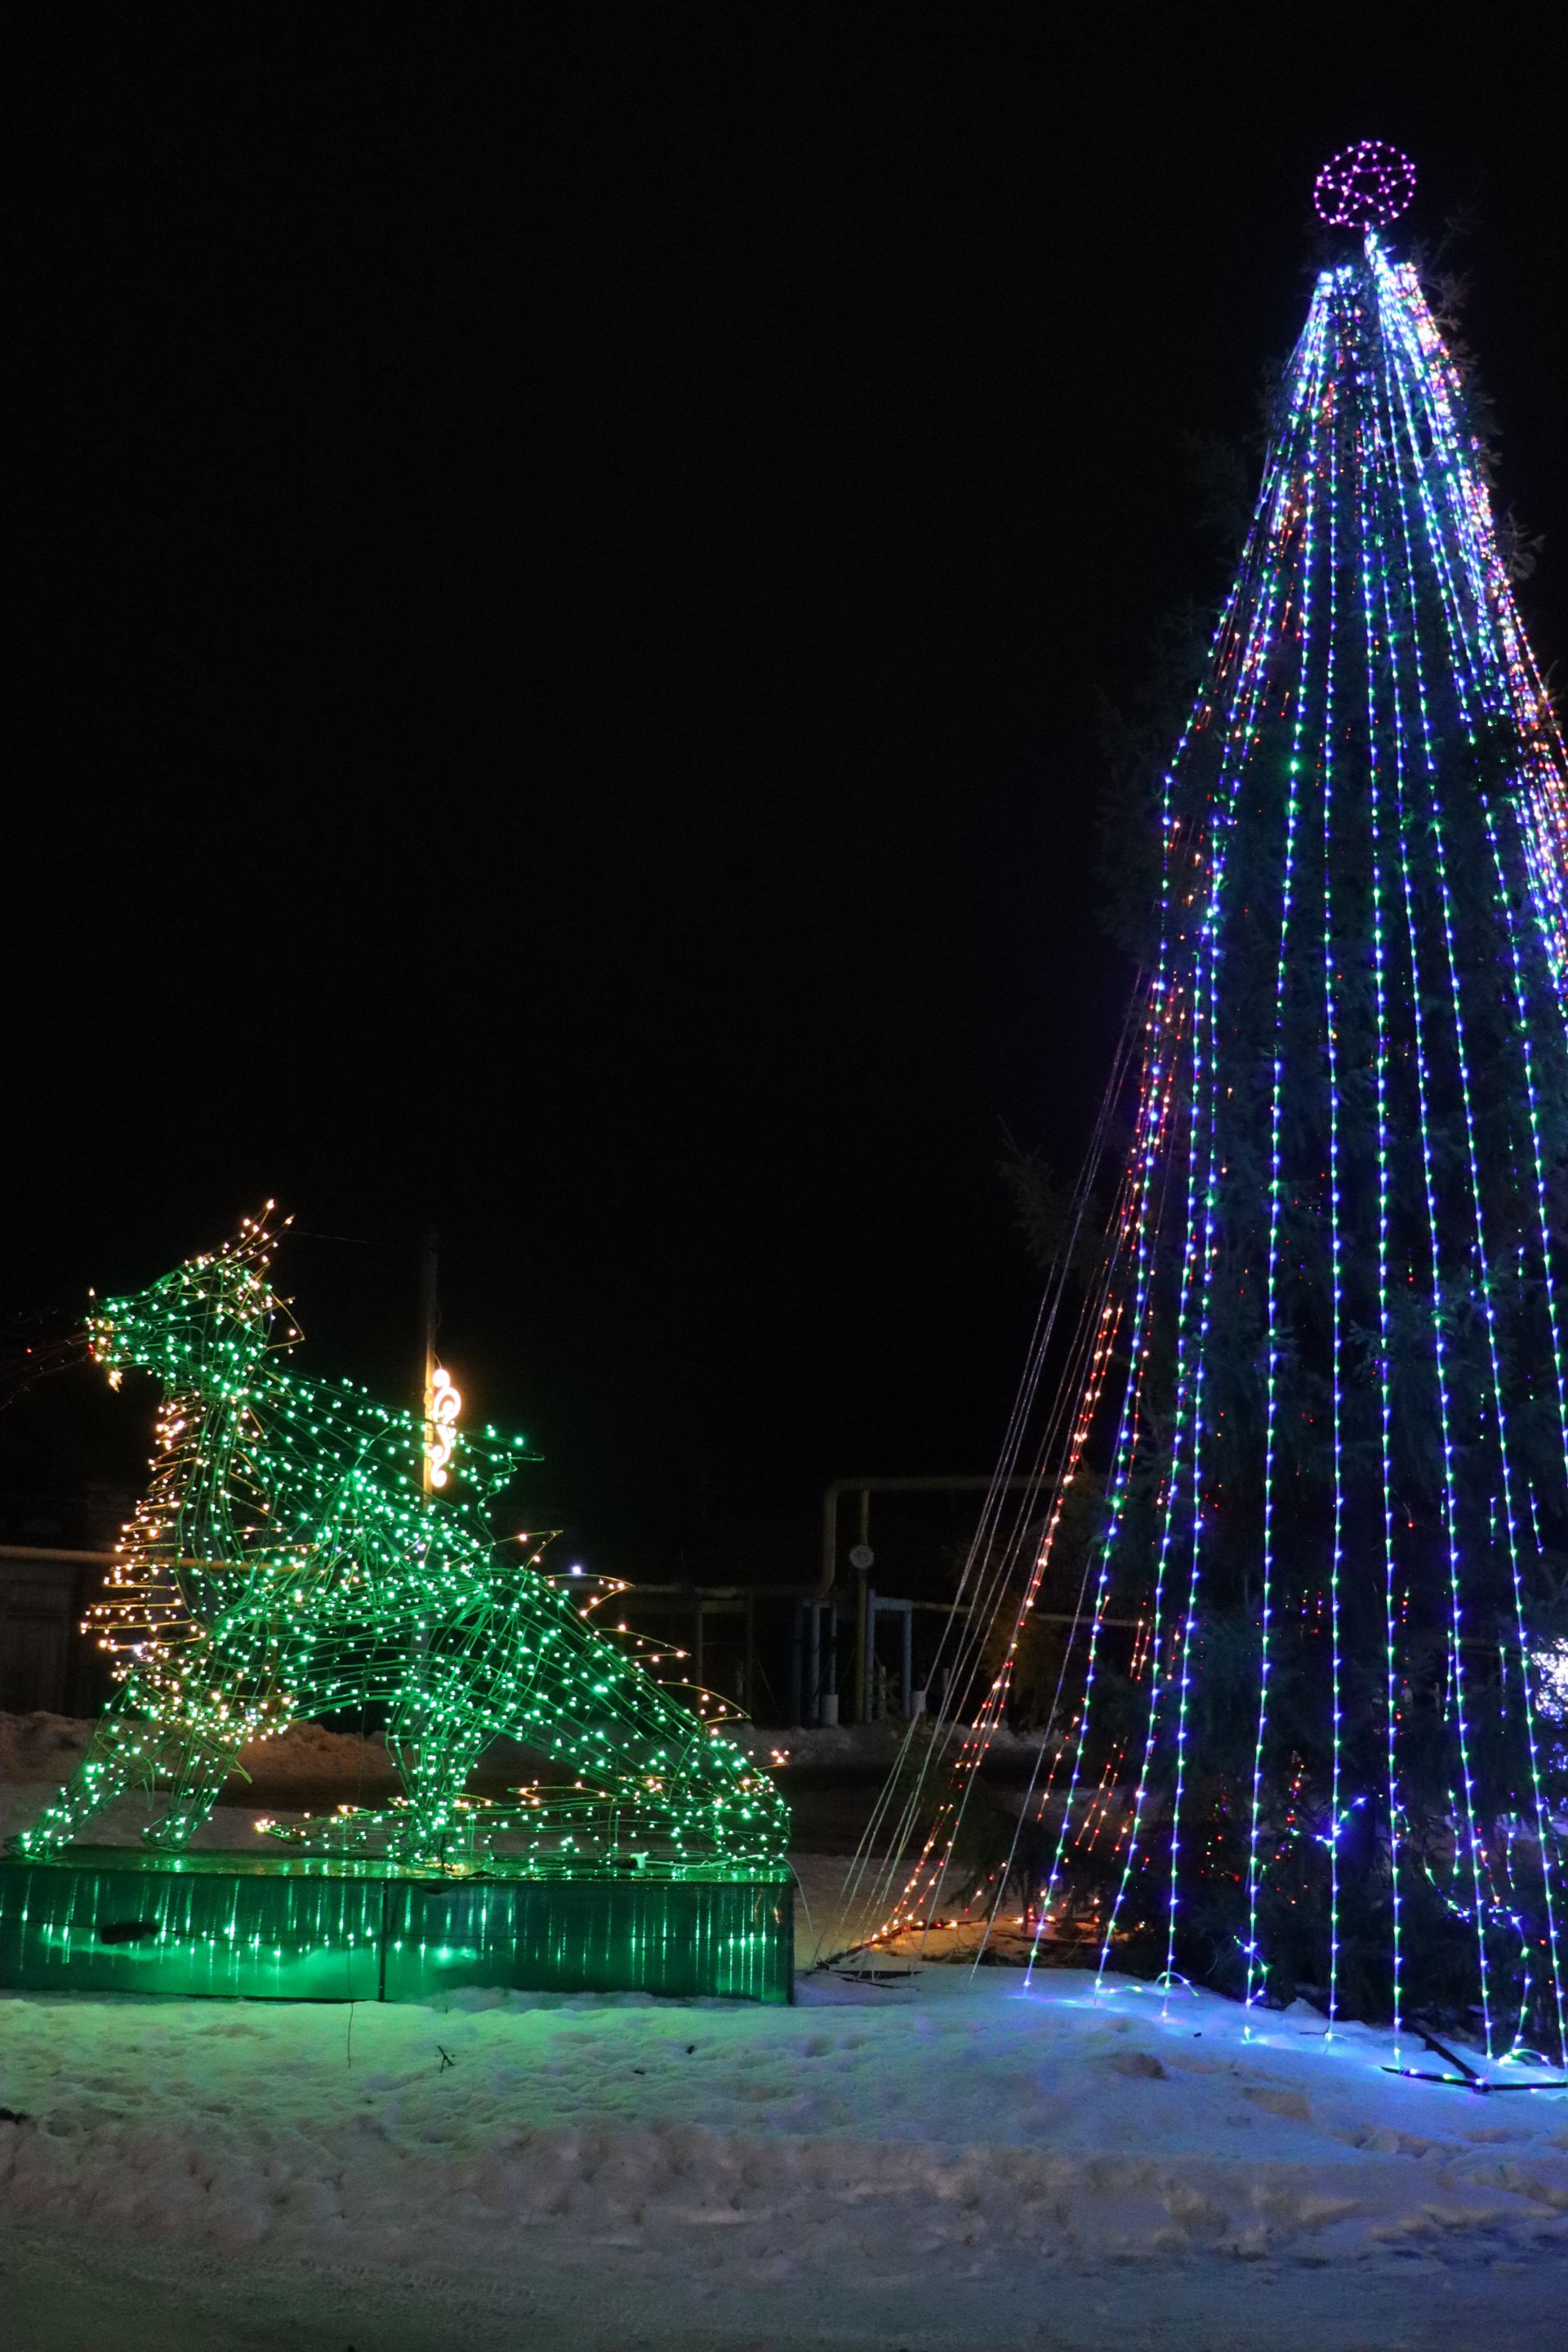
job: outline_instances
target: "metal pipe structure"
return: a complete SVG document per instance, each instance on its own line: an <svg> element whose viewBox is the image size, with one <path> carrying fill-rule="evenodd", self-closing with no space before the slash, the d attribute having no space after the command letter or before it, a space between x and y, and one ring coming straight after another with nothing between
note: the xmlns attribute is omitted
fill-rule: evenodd
<svg viewBox="0 0 1568 2352"><path fill-rule="evenodd" d="M864 1541L868 1522L868 1496L873 1493L930 1493L989 1492L995 1486L1013 1491L1036 1487L1047 1492L1056 1482L1050 1474L1018 1474L999 1481L990 1475L958 1476L884 1476L840 1478L830 1483L825 1491L824 1502L822 1568L818 1582L807 1597L826 1598L833 1586L837 1570L838 1504L843 1496L855 1493L865 1498L861 1535Z"/></svg>

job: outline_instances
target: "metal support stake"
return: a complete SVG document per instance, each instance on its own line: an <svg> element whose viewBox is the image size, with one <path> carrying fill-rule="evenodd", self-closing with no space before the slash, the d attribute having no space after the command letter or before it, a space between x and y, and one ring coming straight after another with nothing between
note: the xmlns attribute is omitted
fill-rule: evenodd
<svg viewBox="0 0 1568 2352"><path fill-rule="evenodd" d="M858 1720L869 1721L869 1643L868 1571L863 1566L856 1567L854 1674L852 1686ZM863 1486L859 1495L858 1547L863 1550L869 1549L870 1488Z"/></svg>
<svg viewBox="0 0 1568 2352"><path fill-rule="evenodd" d="M877 1592L861 1579L862 1664L859 1690L860 1719L868 1723L873 1719L876 1654L876 1622L879 1604Z"/></svg>
<svg viewBox="0 0 1568 2352"><path fill-rule="evenodd" d="M812 1725L821 1724L821 1604L813 1601L806 1604L809 1612L808 1672L805 1720Z"/></svg>
<svg viewBox="0 0 1568 2352"><path fill-rule="evenodd" d="M804 1711L804 1684L805 1612L810 1606L808 1602L797 1601L793 1611L790 1675L790 1722L797 1727L806 1720Z"/></svg>
<svg viewBox="0 0 1568 2352"><path fill-rule="evenodd" d="M437 1273L439 1237L434 1230L426 1232L422 1245L421 1288L423 1349L421 1411L427 1425L432 1416L436 1364L436 1343L438 1318ZM426 1496L432 1492L432 1465L427 1441L422 1448L422 1486Z"/></svg>

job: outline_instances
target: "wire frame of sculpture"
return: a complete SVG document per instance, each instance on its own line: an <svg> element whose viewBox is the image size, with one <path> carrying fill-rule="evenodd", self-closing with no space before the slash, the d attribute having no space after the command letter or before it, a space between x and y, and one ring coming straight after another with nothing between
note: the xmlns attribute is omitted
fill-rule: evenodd
<svg viewBox="0 0 1568 2352"><path fill-rule="evenodd" d="M489 1507L531 1456L524 1440L458 1430L445 1490L423 1491L424 1423L352 1384L303 1378L285 1365L301 1335L269 1282L275 1236L266 1215L136 1295L96 1304L89 1322L92 1351L116 1386L128 1370L152 1373L163 1389L152 1477L91 1622L118 1661L119 1689L75 1778L12 1849L36 1858L56 1852L116 1797L140 1786L158 1792L146 1843L178 1853L207 1818L240 1748L306 1718L375 1707L404 1790L392 1808L341 1812L279 1833L343 1856L378 1853L404 1866L578 1877L628 1873L714 1880L780 1875L788 1813L773 1784L715 1722L657 1681L626 1642L600 1629L575 1580L546 1578L536 1540L494 1538ZM562 1776L492 1808L463 1793L479 1756L500 1737L538 1750Z"/></svg>

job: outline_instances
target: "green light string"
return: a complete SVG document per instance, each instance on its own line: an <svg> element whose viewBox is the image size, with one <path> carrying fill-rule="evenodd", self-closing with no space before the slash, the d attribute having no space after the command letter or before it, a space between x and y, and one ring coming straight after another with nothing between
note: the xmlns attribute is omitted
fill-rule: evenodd
<svg viewBox="0 0 1568 2352"><path fill-rule="evenodd" d="M35 1856L56 1850L122 1790L164 1785L163 1814L142 1833L151 1845L179 1852L209 1814L240 1747L310 1716L384 1704L388 1748L405 1784L404 1801L377 1814L339 1814L311 1831L327 1853L357 1851L370 1839L410 1868L470 1869L485 1809L462 1794L466 1778L489 1743L504 1736L538 1750L573 1776L565 1786L511 1809L523 1852L489 1867L666 1875L775 1874L784 1853L788 1815L767 1774L591 1622L574 1590L539 1572L541 1551L496 1543L489 1507L531 1457L525 1443L489 1430L457 1432L453 1492L423 1493L424 1423L377 1405L363 1390L285 1373L279 1360L300 1335L267 1280L275 1237L261 1220L135 1297L101 1302L89 1319L93 1351L115 1382L130 1369L152 1372L164 1389L152 1480L92 1620L119 1663L121 1687L74 1780L14 1844ZM599 1827L583 1832L584 1804Z"/></svg>

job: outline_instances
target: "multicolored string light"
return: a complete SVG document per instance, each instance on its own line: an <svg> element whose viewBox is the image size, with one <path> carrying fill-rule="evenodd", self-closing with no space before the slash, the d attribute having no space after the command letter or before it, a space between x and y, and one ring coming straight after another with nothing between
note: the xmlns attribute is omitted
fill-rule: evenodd
<svg viewBox="0 0 1568 2352"><path fill-rule="evenodd" d="M1568 770L1500 556L1462 384L1412 268L1389 257L1378 235L1410 198L1405 160L1366 142L1326 167L1317 195L1325 220L1359 230L1358 249L1322 272L1288 376L1251 532L1165 792L1162 930L1132 1147L1100 1323L1116 1342L1083 1390L1068 1478L1099 1473L1106 1486L1078 1663L1042 1809L1054 1828L1040 1934L1062 1903L1099 1918L1100 1963L1203 1978L1257 2005L1307 1995L1329 2015L1448 2024L1505 2058L1521 2041L1565 2055L1560 1822L1568 1813L1559 1650L1542 1628L1568 1539L1568 1411L1557 1201L1568 1185Z"/></svg>

